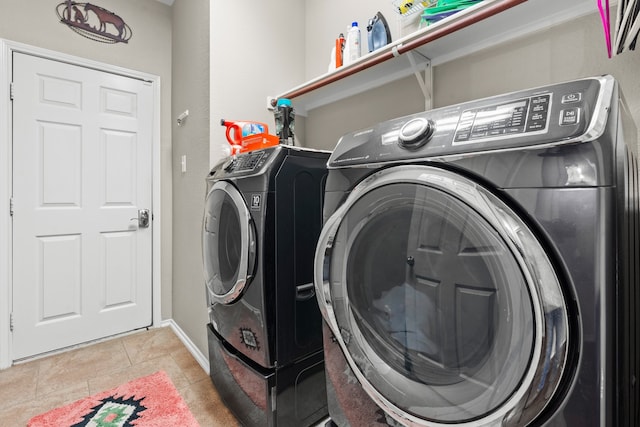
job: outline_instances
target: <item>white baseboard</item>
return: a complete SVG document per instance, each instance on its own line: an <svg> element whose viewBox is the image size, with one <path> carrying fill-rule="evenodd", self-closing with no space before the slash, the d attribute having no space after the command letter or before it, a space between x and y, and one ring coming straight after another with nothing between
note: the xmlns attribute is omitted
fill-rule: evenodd
<svg viewBox="0 0 640 427"><path fill-rule="evenodd" d="M183 343L187 349L193 356L199 364L205 371L209 376L210 370L209 359L205 356L184 332L179 326L173 319L168 319L160 322L159 327L170 327L178 337Z"/></svg>

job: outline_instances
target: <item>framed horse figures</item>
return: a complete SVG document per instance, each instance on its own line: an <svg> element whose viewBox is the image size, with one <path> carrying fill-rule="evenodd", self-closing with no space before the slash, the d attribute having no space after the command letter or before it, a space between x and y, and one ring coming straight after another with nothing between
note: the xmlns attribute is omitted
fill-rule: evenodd
<svg viewBox="0 0 640 427"><path fill-rule="evenodd" d="M56 10L61 22L67 25L73 30L86 38L105 43L127 43L132 35L132 30L120 16L99 6L89 3L79 3L71 0L67 0L57 5Z"/></svg>

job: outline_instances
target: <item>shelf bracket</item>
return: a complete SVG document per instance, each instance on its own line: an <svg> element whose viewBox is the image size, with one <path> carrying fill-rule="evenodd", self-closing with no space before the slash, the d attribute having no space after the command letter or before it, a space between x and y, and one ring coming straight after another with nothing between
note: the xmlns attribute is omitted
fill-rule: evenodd
<svg viewBox="0 0 640 427"><path fill-rule="evenodd" d="M431 109L432 99L431 93L433 85L433 80L431 63L430 59L414 51L407 51L406 55L409 61L425 99L425 110ZM422 68L418 63L414 55L420 55L423 62L424 60L424 76L421 74Z"/></svg>

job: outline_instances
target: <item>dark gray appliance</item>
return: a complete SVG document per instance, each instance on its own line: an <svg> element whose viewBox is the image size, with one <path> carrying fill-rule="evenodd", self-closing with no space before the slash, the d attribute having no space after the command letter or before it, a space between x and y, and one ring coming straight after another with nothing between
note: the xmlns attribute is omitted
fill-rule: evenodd
<svg viewBox="0 0 640 427"><path fill-rule="evenodd" d="M327 415L322 345L321 316L317 305L313 283L313 255L322 224L322 201L329 153L287 146L279 146L238 155L215 167L208 176L203 229L203 258L210 323L208 327L211 377L225 403L244 425L293 426L311 425Z"/></svg>
<svg viewBox="0 0 640 427"><path fill-rule="evenodd" d="M636 131L622 101L616 81L609 75L516 92L402 117L343 136L330 158L324 209L325 224L316 250L315 287L325 323L325 356L330 417L336 425L487 426L639 426L639 249L638 169L635 158Z"/></svg>

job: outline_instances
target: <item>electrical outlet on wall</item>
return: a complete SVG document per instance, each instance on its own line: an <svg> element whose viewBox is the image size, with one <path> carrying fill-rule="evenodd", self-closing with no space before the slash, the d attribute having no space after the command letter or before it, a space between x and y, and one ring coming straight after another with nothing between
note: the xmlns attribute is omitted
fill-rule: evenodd
<svg viewBox="0 0 640 427"><path fill-rule="evenodd" d="M276 101L277 101L276 97L271 96L267 96L267 110L272 111L274 110Z"/></svg>
<svg viewBox="0 0 640 427"><path fill-rule="evenodd" d="M186 173L187 167L186 160L187 162L186 155L182 155L181 158L181 171L182 173Z"/></svg>

